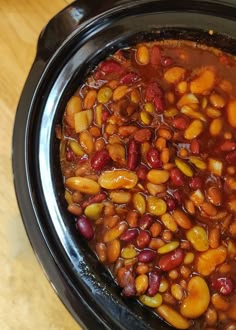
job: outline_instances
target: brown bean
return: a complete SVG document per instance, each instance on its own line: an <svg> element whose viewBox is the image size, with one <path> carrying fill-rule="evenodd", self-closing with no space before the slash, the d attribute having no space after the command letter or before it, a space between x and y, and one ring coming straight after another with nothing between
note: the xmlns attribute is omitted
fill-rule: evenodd
<svg viewBox="0 0 236 330"><path fill-rule="evenodd" d="M80 216L82 213L83 212L81 206L77 204L73 203L72 203L68 205L67 210L72 214L78 216Z"/></svg>
<svg viewBox="0 0 236 330"><path fill-rule="evenodd" d="M120 241L117 239L115 239L107 244L107 259L109 263L113 263L119 258L120 254L121 247L120 246Z"/></svg>
<svg viewBox="0 0 236 330"><path fill-rule="evenodd" d="M142 263L138 264L138 265L136 269L136 273L140 275L143 274L147 274L149 271L149 266L147 264L143 264Z"/></svg>
<svg viewBox="0 0 236 330"><path fill-rule="evenodd" d="M103 219L103 223L106 227L111 228L115 227L118 223L120 221L120 217L119 216L115 214L116 215L104 215Z"/></svg>
<svg viewBox="0 0 236 330"><path fill-rule="evenodd" d="M128 126L121 126L118 128L118 132L120 136L124 137L128 137L135 133L138 129L138 127L130 125Z"/></svg>
<svg viewBox="0 0 236 330"><path fill-rule="evenodd" d="M138 215L137 211L129 211L127 214L126 218L127 224L128 222L129 227L134 228L138 226Z"/></svg>
<svg viewBox="0 0 236 330"><path fill-rule="evenodd" d="M186 229L190 229L192 227L192 223L190 219L188 217L182 210L178 209L174 210L173 214L172 214L177 224L182 228Z"/></svg>
<svg viewBox="0 0 236 330"><path fill-rule="evenodd" d="M151 130L146 128L142 129L140 129L135 132L134 136L134 140L140 143L146 142L150 140L151 136Z"/></svg>
<svg viewBox="0 0 236 330"><path fill-rule="evenodd" d="M210 247L214 249L219 247L220 243L220 232L219 228L211 228L208 235L209 236L208 238Z"/></svg>
<svg viewBox="0 0 236 330"><path fill-rule="evenodd" d="M102 263L106 261L106 253L107 249L105 244L103 243L97 243L95 248L97 255L99 259Z"/></svg>
<svg viewBox="0 0 236 330"><path fill-rule="evenodd" d="M160 223L159 222L155 222L151 225L150 230L152 237L154 237L154 238L158 237L161 232L162 228Z"/></svg>

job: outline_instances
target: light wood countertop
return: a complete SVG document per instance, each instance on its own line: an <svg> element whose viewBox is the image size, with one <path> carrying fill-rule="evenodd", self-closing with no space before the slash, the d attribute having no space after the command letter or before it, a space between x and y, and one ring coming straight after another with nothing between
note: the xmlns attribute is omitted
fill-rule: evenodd
<svg viewBox="0 0 236 330"><path fill-rule="evenodd" d="M68 0L0 0L0 107L1 111L0 128L0 238L1 245L0 252L0 330L76 330L80 329L79 325L75 322L54 291L49 283L32 250L24 229L16 201L13 183L11 160L12 131L17 105L22 89L35 55L38 36L42 29L53 16L72 1Z"/></svg>

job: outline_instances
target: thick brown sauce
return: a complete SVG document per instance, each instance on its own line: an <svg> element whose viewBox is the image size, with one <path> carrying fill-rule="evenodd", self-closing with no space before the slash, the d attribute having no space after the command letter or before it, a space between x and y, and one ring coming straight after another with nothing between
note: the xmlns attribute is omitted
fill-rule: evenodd
<svg viewBox="0 0 236 330"><path fill-rule="evenodd" d="M194 261L189 264L180 264L170 272L163 270L160 265L160 254L156 256L148 265L149 270L143 274L148 277L151 271L157 271L168 285L166 292L158 292L162 295L163 303L180 313L181 305L189 293L187 288L188 282L192 277L199 276L205 280L211 296L207 308L199 317L189 317L191 329L210 329L231 330L236 329L236 293L234 288L227 295L223 295L211 285L219 277L228 278L235 287L236 280L236 221L235 217L236 207L236 159L235 154L236 138L236 131L229 121L227 115L228 103L236 98L236 63L233 57L218 50L194 43L183 41L169 41L143 44L151 52L152 47L158 46L161 51L161 59L171 59L168 65L152 63L140 64L137 59L137 47L119 51L108 59L118 63L129 72L135 72L140 78L128 84L138 90L141 96L137 105L132 101L130 91L118 100L109 99L105 104L105 109L109 109L107 116L99 125L96 119L96 108L99 103L98 96L92 105L93 119L85 130L89 132L95 147L89 152L81 139L81 132L76 132L68 117L68 106L65 114L61 147L61 158L62 172L64 177L69 211L78 216L77 221L86 209L83 205L91 196L66 184L68 178L78 176L78 170L85 165L85 171L80 175L97 181L103 171L121 169L126 169L129 155L129 144L134 138L133 132L123 137L119 133L119 127L129 125L136 126L138 130L146 128L151 132L152 139L144 142L155 148L159 133L159 129L164 127L171 134L171 138L166 140L166 147L169 153L169 161L159 168L169 171L175 166L176 157L181 159L195 173L189 176L183 171L184 183L178 187L170 178L165 184L165 189L155 195L162 200L174 199L175 207L186 213L192 222L192 226L201 226L209 236L216 227L220 236L214 248L223 247L228 255L214 269L209 275L199 274L197 263L202 253L189 242L186 236L188 230L179 226L175 232L171 232L161 221L161 216L153 214L154 222L161 224L161 232L157 237L152 235L151 240L161 239L166 244L172 241L178 241L185 254L194 254ZM105 234L118 223L111 225L108 218L118 216L120 223L127 223L127 230L137 228L139 235L142 229L138 226L143 215L139 214L136 226L128 219L130 212L138 212L133 197L126 203L115 203L109 196L111 190L102 187L102 192L107 193L107 198L99 202L107 205L96 221L89 219L94 231L94 238L89 238L91 247L99 257L98 246L102 247L105 258L100 257L123 290L123 295L138 296L147 294L147 290L141 293L136 289L134 279L140 275L136 273L137 266L144 263L134 257L129 261L120 256L109 262L109 246L111 242L104 242ZM177 117L186 118L188 125L196 119L187 114L183 115L180 108L173 116L166 115L168 108L175 108L182 95L190 93L189 86L206 69L214 70L215 80L209 91L195 94L199 102L198 109L204 116L202 133L196 138L200 152L193 153L191 143L195 138L185 139L185 130L176 128L173 123ZM76 94L82 101L82 111L86 110L85 99L89 91L94 90L98 92L104 86L114 86L112 94L119 84L124 73L116 72L103 73L99 65L84 84L78 88ZM190 183L192 176L201 179L201 190L204 196L204 201L211 205L208 191L213 185L221 195L219 205L213 204L216 213L210 216L202 211L201 205L194 205L193 214L186 207L185 202L195 192ZM125 149L124 163L112 161L97 169L91 168L95 154L103 149L108 150L114 135ZM139 119L146 103L153 103L146 100L145 91L152 81L157 81L165 102L163 109L153 109L150 122L146 123ZM180 80L186 81L186 92L180 93L177 86L179 82L171 83L163 76L169 69L176 66L186 69L185 77ZM203 169L193 165L189 160L189 156L195 156L207 165L210 157L220 161L223 169L219 175L211 171L208 165ZM151 249L149 244L141 248L135 238L128 243L117 236L114 240L118 242L120 253L132 244L138 255L142 250ZM140 191L146 199L152 194L147 187L147 179L138 179L144 190L137 185L129 191L133 195ZM213 120L219 118L223 126L218 133L213 136L209 127ZM132 172L138 171L140 165L145 166L147 171L155 169L142 155ZM216 93L225 104L220 109L210 104L210 96ZM183 298L173 297L171 287L175 284L182 286ZM86 153L79 157L70 145L71 141L77 142ZM235 144L230 150L224 151L221 146L229 141ZM214 301L213 295L218 295L225 305L221 308ZM221 114L211 117L207 112L207 106L212 108ZM133 114L126 113L130 103L136 110ZM128 270L119 278L120 268ZM99 147L98 140L104 142L103 148ZM184 276L184 266L190 274ZM109 122L112 127L113 133L108 130ZM176 191L181 199L178 205ZM163 318L161 310L154 308ZM142 151L141 143L135 142ZM173 101L167 97L172 93ZM144 230L150 234L150 227ZM144 212L150 214L150 209ZM173 210L167 210L171 215ZM111 204L113 209L108 211ZM115 114L112 122L110 118ZM121 188L117 190L130 190ZM170 323L177 327L176 323Z"/></svg>

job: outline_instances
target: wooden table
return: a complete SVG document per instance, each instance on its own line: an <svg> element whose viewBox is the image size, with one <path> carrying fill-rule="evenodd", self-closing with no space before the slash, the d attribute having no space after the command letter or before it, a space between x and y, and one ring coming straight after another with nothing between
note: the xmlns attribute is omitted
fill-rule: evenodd
<svg viewBox="0 0 236 330"><path fill-rule="evenodd" d="M38 35L49 19L71 2L70 0L0 0L0 124L0 245L0 330L76 330L81 329L68 312L52 288L37 261L27 238L21 219L15 197L12 174L11 157L12 129L18 100L29 70L34 59Z"/></svg>

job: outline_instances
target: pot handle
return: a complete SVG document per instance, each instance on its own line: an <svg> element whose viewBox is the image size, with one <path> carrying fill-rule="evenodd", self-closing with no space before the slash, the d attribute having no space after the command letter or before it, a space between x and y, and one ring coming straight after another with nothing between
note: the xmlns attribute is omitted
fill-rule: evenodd
<svg viewBox="0 0 236 330"><path fill-rule="evenodd" d="M131 0L80 0L74 2L65 8L50 20L41 33L38 40L37 51L37 57L46 62L49 60L49 59L57 49L76 28L82 23L91 18L105 11L120 5L127 4Z"/></svg>

